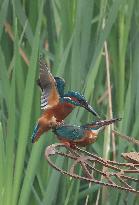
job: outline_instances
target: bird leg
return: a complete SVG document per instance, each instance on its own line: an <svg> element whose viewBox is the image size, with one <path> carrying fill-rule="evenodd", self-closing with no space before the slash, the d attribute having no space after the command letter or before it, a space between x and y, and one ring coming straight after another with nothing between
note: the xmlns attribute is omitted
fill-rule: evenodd
<svg viewBox="0 0 139 205"><path fill-rule="evenodd" d="M57 122L51 121L50 121L48 125L49 128L55 128L57 126Z"/></svg>
<svg viewBox="0 0 139 205"><path fill-rule="evenodd" d="M58 128L59 126L64 124L64 120L60 121L61 122L57 121L56 120L56 124Z"/></svg>
<svg viewBox="0 0 139 205"><path fill-rule="evenodd" d="M49 127L53 129L54 128L58 127L63 124L64 124L64 120L60 121L56 121L56 118L53 119L53 120L49 122Z"/></svg>
<svg viewBox="0 0 139 205"><path fill-rule="evenodd" d="M59 141L65 145L65 146L69 148L76 149L76 145L73 143L65 140L61 140Z"/></svg>

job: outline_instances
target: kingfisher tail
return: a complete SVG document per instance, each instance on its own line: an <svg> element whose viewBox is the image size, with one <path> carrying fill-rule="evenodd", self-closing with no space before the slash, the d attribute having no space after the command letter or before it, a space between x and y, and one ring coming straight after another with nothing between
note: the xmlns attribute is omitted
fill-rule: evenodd
<svg viewBox="0 0 139 205"><path fill-rule="evenodd" d="M38 122L35 126L34 131L33 129L33 133L31 139L31 140L33 144L36 140L36 137L40 126L39 126Z"/></svg>

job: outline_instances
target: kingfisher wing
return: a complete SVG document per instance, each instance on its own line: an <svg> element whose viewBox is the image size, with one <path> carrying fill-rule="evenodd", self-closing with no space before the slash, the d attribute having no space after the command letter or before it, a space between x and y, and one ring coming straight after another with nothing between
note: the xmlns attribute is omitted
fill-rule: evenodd
<svg viewBox="0 0 139 205"><path fill-rule="evenodd" d="M41 100L41 109L43 110L47 110L45 109L53 107L59 103L59 99L60 97L56 86L56 82L53 76L50 71L50 70L47 66L47 65L43 59L40 59L40 75L38 81L37 81L42 91Z"/></svg>
<svg viewBox="0 0 139 205"><path fill-rule="evenodd" d="M84 130L79 126L73 125L62 125L58 127L53 130L53 131L57 136L59 139L70 140L74 140L72 141L77 140L78 140L82 138L83 138L84 134Z"/></svg>

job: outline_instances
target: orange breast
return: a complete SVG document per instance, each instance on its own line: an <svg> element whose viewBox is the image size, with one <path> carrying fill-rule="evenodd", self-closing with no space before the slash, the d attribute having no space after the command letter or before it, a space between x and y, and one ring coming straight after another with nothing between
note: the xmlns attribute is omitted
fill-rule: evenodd
<svg viewBox="0 0 139 205"><path fill-rule="evenodd" d="M49 108L45 111L44 111L42 115L45 119L47 119L48 122L53 120L51 119L55 117L56 119L56 121L60 122L66 118L72 111L75 106L67 103L59 103L59 104L51 108Z"/></svg>
<svg viewBox="0 0 139 205"><path fill-rule="evenodd" d="M59 122L65 119L72 111L75 106L67 103L59 103L57 106L53 107L53 113L57 120Z"/></svg>
<svg viewBox="0 0 139 205"><path fill-rule="evenodd" d="M46 131L47 132L51 127L51 125L55 125L56 122L60 122L66 118L68 114L70 114L75 106L73 105L71 105L67 103L59 103L59 104L51 108L49 108L43 112L42 116L39 118L38 123L39 123L41 127L36 137L35 141L37 141L42 133Z"/></svg>
<svg viewBox="0 0 139 205"><path fill-rule="evenodd" d="M46 119L45 120L47 119L47 121L51 121L51 119L52 119L54 115L53 110L52 108L48 108L47 110L43 112L42 117Z"/></svg>

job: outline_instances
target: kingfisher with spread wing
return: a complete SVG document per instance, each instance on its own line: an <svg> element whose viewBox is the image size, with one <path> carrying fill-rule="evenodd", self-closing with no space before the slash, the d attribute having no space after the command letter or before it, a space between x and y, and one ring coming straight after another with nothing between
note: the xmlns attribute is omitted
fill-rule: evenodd
<svg viewBox="0 0 139 205"><path fill-rule="evenodd" d="M99 118L99 116L95 110L90 106L84 96L77 92L70 91L65 94L64 95L64 90L65 82L62 78L58 77L53 77L53 76L50 71L43 59L40 59L40 76L37 82L40 87L42 91L41 100L41 108L43 111L41 117L39 118L32 135L32 143L36 142L43 133L56 126L63 122L63 121L72 111L76 106L79 106L84 108Z"/></svg>
<svg viewBox="0 0 139 205"><path fill-rule="evenodd" d="M55 133L57 137L60 141L61 142L65 144L70 147L74 148L76 146L74 145L81 146L85 146L94 143L98 137L98 135L99 131L103 129L106 126L116 122L117 121L121 120L121 118L113 118L115 119L106 120L102 120L94 121L91 123L80 126L74 125L70 125L62 124L54 128L53 127L53 132Z"/></svg>

